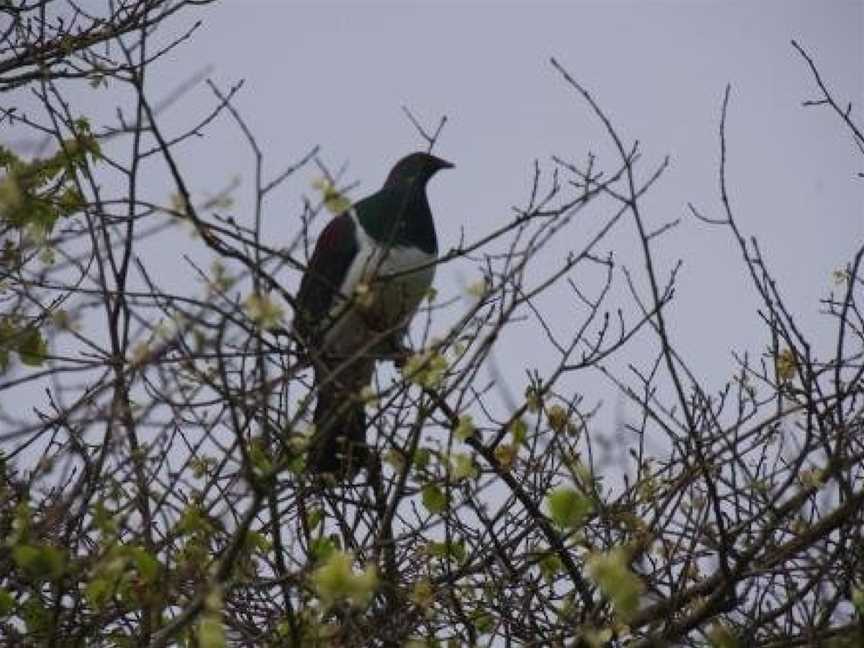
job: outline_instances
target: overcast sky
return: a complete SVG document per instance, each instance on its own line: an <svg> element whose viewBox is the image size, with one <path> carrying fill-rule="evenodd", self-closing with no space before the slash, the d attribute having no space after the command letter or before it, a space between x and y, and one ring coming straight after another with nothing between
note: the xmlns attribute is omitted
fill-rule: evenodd
<svg viewBox="0 0 864 648"><path fill-rule="evenodd" d="M176 60L150 81L170 87L210 63L213 78L224 86L246 79L237 104L257 135L273 170L319 143L329 164L349 163L348 177L361 181L354 198L376 190L394 160L422 144L400 110L405 104L430 125L445 113L449 119L437 151L458 166L432 181L430 193L443 249L455 243L461 226L469 233L481 233L511 215L510 206L525 202L534 158L546 162L553 153L580 162L590 149L611 167L613 159L601 126L547 62L554 55L601 103L625 137L642 141L646 169L670 154L672 166L646 201L648 219L656 225L681 216L683 223L658 246L666 267L679 257L685 261L672 322L684 355L715 384L732 372L731 349L761 351L766 340L754 311L757 304L729 234L689 219L685 204L691 200L708 214L718 214L718 118L724 85L733 84L729 116L729 176L733 204L744 231L759 237L767 257L804 328L818 338L830 334L830 321L818 315L818 299L831 288L831 271L842 266L864 237L863 180L854 177L864 164L835 116L822 109L804 109L800 102L814 96L814 81L790 42L793 37L811 53L838 99L852 101L861 118L864 63L862 3L839 0L759 2L468 2L314 3L232 0L207 9L201 30ZM224 123L189 152L188 166L201 190L215 189L235 172L249 180L252 168L237 131ZM306 186L285 187L285 210L275 209L268 231L276 239L282 234L280 220L296 215L297 196L310 188ZM637 269L641 264L630 231L609 242L622 262ZM539 361L532 345L516 345L508 361L516 370ZM191 119L207 97L203 90L176 107L173 119ZM458 266L439 270L438 286L456 286L471 270Z"/></svg>
<svg viewBox="0 0 864 648"><path fill-rule="evenodd" d="M535 158L547 165L552 154L581 162L591 150L608 170L615 165L609 143L596 119L548 63L553 55L591 91L625 138L642 142L644 171L671 155L671 167L644 203L652 226L681 217L683 222L657 246L665 272L679 257L684 263L671 321L680 349L711 388L733 372L731 350L763 351L766 339L755 313L757 303L729 234L688 218L686 203L692 201L708 214L718 214L718 120L724 85L733 84L728 126L731 199L744 232L757 236L803 328L818 338L829 339L830 321L818 315L818 299L831 288L831 272L845 264L864 236L863 161L836 117L823 109L803 109L801 101L815 96L813 78L789 42L793 37L810 52L839 101L852 101L861 120L864 18L862 3L842 0L714 2L605 1L601 2L313 2L226 0L182 16L177 27L204 19L194 37L153 68L148 83L157 98L209 66L211 78L223 87L246 80L236 104L258 138L271 173L318 145L330 166L349 165L346 177L359 181L353 199L377 190L395 159L423 145L401 111L403 104L430 126L445 114L449 120L436 151L457 165L429 186L442 250L455 244L462 227L470 237L512 217L511 207L526 202ZM212 125L203 139L190 140L180 156L190 185L199 194L213 193L239 174L238 216L251 198L252 159L236 127L227 118ZM266 234L277 245L297 230L300 194L310 192L311 172L287 184L268 206ZM163 128L180 133L213 105L213 95L201 85L163 115ZM503 362L513 373L552 362L533 344L513 344ZM608 241L618 261L636 270L643 266L629 228ZM436 283L447 295L472 278L474 269L463 263L440 269ZM113 117L110 90L81 90L83 110ZM188 242L178 240L176 250L160 246L154 272L177 264ZM164 201L174 190L167 177L154 172L148 189ZM581 249L579 240L562 241L551 255ZM581 315L574 303L561 309L565 321ZM585 382L573 388L593 391Z"/></svg>

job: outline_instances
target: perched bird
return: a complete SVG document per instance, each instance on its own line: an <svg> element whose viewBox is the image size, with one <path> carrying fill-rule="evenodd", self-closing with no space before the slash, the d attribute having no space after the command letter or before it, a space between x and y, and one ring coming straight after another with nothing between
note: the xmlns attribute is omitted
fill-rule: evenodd
<svg viewBox="0 0 864 648"><path fill-rule="evenodd" d="M297 294L295 330L303 341L314 369L317 402L313 417L316 431L310 442L307 464L313 473L331 472L350 480L367 461L365 412L358 395L371 381L376 360L400 357L405 352L401 341L419 305L433 283L438 240L426 192L426 184L437 171L454 165L428 153L416 152L395 163L382 188L331 220L321 233Z"/></svg>

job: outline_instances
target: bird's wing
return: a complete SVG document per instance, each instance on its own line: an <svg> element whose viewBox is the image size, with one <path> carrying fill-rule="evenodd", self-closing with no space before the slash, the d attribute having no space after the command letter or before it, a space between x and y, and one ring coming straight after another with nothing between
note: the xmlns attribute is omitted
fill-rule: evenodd
<svg viewBox="0 0 864 648"><path fill-rule="evenodd" d="M295 325L301 335L314 344L321 342L315 340L317 333L329 324L325 321L351 265L358 252L355 221L347 211L331 220L319 236L311 259L302 279L297 296L298 311Z"/></svg>

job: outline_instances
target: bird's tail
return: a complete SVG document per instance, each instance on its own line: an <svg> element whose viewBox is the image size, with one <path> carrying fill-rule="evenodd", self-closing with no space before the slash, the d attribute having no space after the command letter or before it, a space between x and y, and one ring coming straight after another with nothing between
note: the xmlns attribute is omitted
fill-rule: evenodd
<svg viewBox="0 0 864 648"><path fill-rule="evenodd" d="M363 404L357 401L355 392L346 391L344 387L336 384L325 384L318 392L318 398L313 418L316 430L311 442L308 455L308 466L310 471L317 474L324 473L334 473L338 479L350 479L362 468L366 465L368 449L366 445L366 418Z"/></svg>

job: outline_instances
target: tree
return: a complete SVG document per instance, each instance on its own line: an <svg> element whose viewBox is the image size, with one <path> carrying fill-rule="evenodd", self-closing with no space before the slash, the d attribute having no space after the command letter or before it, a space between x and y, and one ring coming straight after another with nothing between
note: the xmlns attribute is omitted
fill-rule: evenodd
<svg viewBox="0 0 864 648"><path fill-rule="evenodd" d="M674 224L657 225L644 210L644 195L662 175L666 162L643 171L638 144L625 141L593 96L554 59L560 78L605 127L618 159L604 170L594 156L535 165L531 195L502 226L443 254L439 264L469 258L483 277L469 288L470 308L431 292L410 340L414 353L400 370L382 363L373 389L356 395L366 403L377 458L350 487L313 480L304 469L313 401L308 364L291 331L292 292L317 230L346 204L347 181L308 151L273 174L233 99L238 91L210 84L214 109L182 132L170 123L170 101L150 96L146 72L194 34L174 21L206 9L203 1L133 0L91 15L48 0L4 3L0 54L1 124L27 130L42 146L38 156L0 148L0 283L0 390L3 403L33 403L26 417L1 410L0 517L0 635L7 645L99 646L564 645L861 646L864 614L864 470L862 248L836 272L836 289L821 302L835 332L833 353L821 358L788 308L757 243L736 220L726 180L730 87L724 94L720 119L720 215L692 206L692 216L734 240L761 300L760 321L771 344L763 357L741 355L734 381L706 386L689 369L670 332L669 316L678 270L657 262L657 244ZM227 115L255 154L253 214L233 213L232 186L200 201L187 180L179 151ZM600 463L596 449L608 440L591 407L565 383L571 375L604 375L639 412L638 424L627 424L621 465ZM521 376L501 375L490 385L478 373L515 326L529 326L560 354L555 370L529 373L525 393L511 393ZM263 242L260 231L275 188L301 170L318 167L318 194L303 203L295 236L279 248ZM210 253L210 267L186 256L191 282L163 286L152 276L165 240L187 234L189 250ZM86 84L115 86L127 102L114 123L93 124L72 99L76 87ZM861 127L828 89L806 50L792 43L815 81L818 96L806 105L831 109L863 152ZM612 228L629 228L640 244L639 276L602 251ZM579 216L590 212L600 225L594 236L562 258L546 253ZM542 297L566 289L583 313L565 338ZM654 362L619 376L607 360L628 352L637 337L652 339ZM144 195L141 178L158 166L174 183L170 198ZM615 282L628 286L635 317L610 301ZM433 150L444 123L428 130L409 113L424 147ZM665 453L649 457L645 439L665 439ZM19 109L33 95L38 109Z"/></svg>

